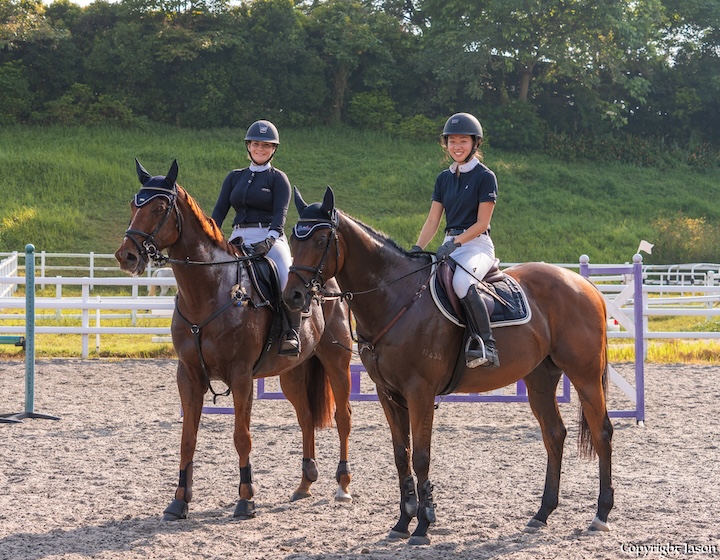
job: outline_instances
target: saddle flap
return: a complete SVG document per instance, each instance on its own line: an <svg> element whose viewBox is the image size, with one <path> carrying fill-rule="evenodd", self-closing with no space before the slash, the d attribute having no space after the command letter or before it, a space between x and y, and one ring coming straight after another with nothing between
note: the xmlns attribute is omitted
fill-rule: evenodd
<svg viewBox="0 0 720 560"><path fill-rule="evenodd" d="M438 267L437 272L437 277L441 287L445 294L453 310L458 317L464 317L464 312L459 298L452 287L452 280L456 266L456 264L450 259L442 262ZM481 281L490 284L502 280L504 276L499 267L499 259L495 259L494 264ZM487 307L489 315L492 315L495 304L495 299L484 290L482 288L479 292Z"/></svg>

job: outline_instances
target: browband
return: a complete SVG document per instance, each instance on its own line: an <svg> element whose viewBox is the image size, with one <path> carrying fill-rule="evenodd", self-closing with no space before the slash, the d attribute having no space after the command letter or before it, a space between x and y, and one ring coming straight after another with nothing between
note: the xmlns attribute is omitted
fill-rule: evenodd
<svg viewBox="0 0 720 560"><path fill-rule="evenodd" d="M329 221L304 221L296 223L292 230L294 237L301 240L306 238L313 234L317 229L328 228L332 228L333 224Z"/></svg>
<svg viewBox="0 0 720 560"><path fill-rule="evenodd" d="M134 201L135 206L139 208L159 196L165 197L169 203L172 203L175 196L177 196L176 191L172 190L155 188L141 187L141 189L135 194Z"/></svg>

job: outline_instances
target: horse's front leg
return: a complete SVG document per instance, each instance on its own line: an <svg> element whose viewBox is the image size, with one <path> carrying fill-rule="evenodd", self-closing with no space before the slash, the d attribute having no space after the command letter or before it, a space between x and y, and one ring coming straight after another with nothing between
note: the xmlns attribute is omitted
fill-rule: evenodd
<svg viewBox="0 0 720 560"><path fill-rule="evenodd" d="M191 381L186 365L180 362L177 371L177 382L183 414L180 456L180 470L179 481L174 498L163 513L163 521L172 521L187 518L189 509L188 505L192 498L193 459L197 441L197 436L202 409L205 390L203 386L198 383ZM199 379L199 376L192 376L192 379Z"/></svg>
<svg viewBox="0 0 720 560"><path fill-rule="evenodd" d="M397 398L392 398L378 386L378 395L391 431L395 462L398 473L400 488L400 516L398 521L387 536L391 539L410 538L409 524L413 517L417 516L418 506L415 484L410 467L410 427L408 410L405 402L398 402Z"/></svg>
<svg viewBox="0 0 720 560"><path fill-rule="evenodd" d="M433 486L429 479L429 472L432 428L434 417L434 398L423 395L423 399L418 399L408 402L412 432L412 440L413 444L412 457L413 467L417 477L418 507L418 525L409 540L409 544L418 545L429 544L430 540L427 534L430 525L436 521L435 510L435 504L433 496Z"/></svg>
<svg viewBox="0 0 720 560"><path fill-rule="evenodd" d="M249 458L252 445L250 430L250 425L253 396L253 381L250 373L245 374L241 372L235 375L231 382L231 387L235 411L234 436L234 443L238 454L240 471L239 498L233 516L238 519L247 519L254 518L256 514L255 505L253 500L254 492L252 481L252 470Z"/></svg>

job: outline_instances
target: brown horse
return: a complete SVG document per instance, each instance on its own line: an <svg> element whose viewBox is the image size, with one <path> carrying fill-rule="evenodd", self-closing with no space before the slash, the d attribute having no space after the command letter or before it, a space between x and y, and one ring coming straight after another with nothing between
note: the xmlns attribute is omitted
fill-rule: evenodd
<svg viewBox="0 0 720 560"><path fill-rule="evenodd" d="M429 294L422 298L432 277L431 255L409 253L368 226L335 209L334 193L328 186L322 203L307 205L296 190L295 201L300 217L292 233L293 273L284 292L285 302L294 309L306 307L316 294L332 293L331 278L336 278L354 313L363 362L375 385L390 428L400 486L400 518L389 534L393 538L409 538L409 523L415 515L419 521L409 543L429 544L428 527L436 520L432 483L428 480L435 396L444 392L451 382L463 339L463 330L440 313ZM495 329L494 334L501 359L501 367L468 369L461 365L453 393L487 392L523 380L527 386L529 403L540 425L548 457L544 491L540 508L526 528L531 531L544 527L551 512L557 507L563 448L566 432L556 401L556 387L564 371L579 393L582 410L579 446L584 455L598 454L600 486L597 512L590 530L608 530L607 519L614 502L611 478L611 440L613 429L606 410L607 366L607 341L605 329L605 302L598 289L579 275L560 267L539 263L527 263L504 270L524 288L531 312L531 320L525 324ZM413 479L411 465L417 477L417 487Z"/></svg>
<svg viewBox="0 0 720 560"><path fill-rule="evenodd" d="M348 465L348 443L351 426L350 391L350 331L348 306L337 299L311 306L301 328L302 353L294 359L277 355L277 336L271 337L275 315L272 304L251 280L253 257L240 254L237 248L226 240L214 221L203 213L196 201L176 182L178 167L174 161L167 176L151 177L136 160L138 176L143 185L131 204L132 219L123 241L115 256L123 270L134 275L142 274L149 260L170 263L177 281L178 293L171 328L173 343L178 358L177 381L183 412L179 483L174 498L164 513L164 520L186 519L192 497L193 461L204 396L209 389L216 396L211 380L221 380L232 394L235 414L234 441L239 457L240 476L239 497L234 514L238 519L255 517L251 468L249 458L251 449L250 422L253 397L253 379L279 375L282 391L295 408L303 437L302 480L292 496L293 500L309 496L311 485L318 477L315 455L314 429L330 426L334 407L340 442L340 460L336 474L338 501L352 501L347 487L352 479ZM168 258L159 252L167 248Z"/></svg>

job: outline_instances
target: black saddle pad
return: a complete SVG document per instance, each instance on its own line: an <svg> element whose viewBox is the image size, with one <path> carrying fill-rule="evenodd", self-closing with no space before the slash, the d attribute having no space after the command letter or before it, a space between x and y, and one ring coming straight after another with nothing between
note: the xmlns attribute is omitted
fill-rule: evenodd
<svg viewBox="0 0 720 560"><path fill-rule="evenodd" d="M492 311L490 319L493 327L508 326L526 323L532 318L527 298L522 288L516 280L510 276L503 273L500 280L489 282L479 282L479 291L487 306ZM460 317L453 307L443 285L435 274L431 287L433 298L439 310L450 320L459 326L465 327L465 317Z"/></svg>

